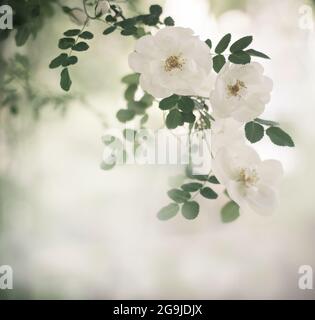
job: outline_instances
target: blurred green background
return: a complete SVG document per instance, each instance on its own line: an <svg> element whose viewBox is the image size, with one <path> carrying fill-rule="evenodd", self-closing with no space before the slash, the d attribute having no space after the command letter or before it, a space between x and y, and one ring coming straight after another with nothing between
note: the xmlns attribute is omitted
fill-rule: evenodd
<svg viewBox="0 0 315 320"><path fill-rule="evenodd" d="M91 23L88 29L95 34L88 52L80 54L79 64L72 68L73 87L68 95L60 90L58 71L48 69L49 62L58 54L57 43L62 33L76 26L54 1L45 1L44 18L37 27L36 38L30 38L24 46L16 48L13 32L0 43L0 177L0 265L11 265L14 271L14 290L0 290L0 298L5 299L170 299L241 299L246 298L259 299L315 299L315 290L303 291L298 288L298 269L301 264L315 266L314 243L315 239L314 166L315 161L314 140L315 95L314 91L315 59L314 9L312 2L295 0L241 0L237 1L205 0L168 0L164 1L131 1L121 4L127 15L148 10L149 4L158 3L164 7L166 16L171 14L178 26L190 27L203 39L211 38L215 42L230 31L235 39L249 34L254 36L254 47L272 56L270 61L263 61L266 73L274 79L274 89L271 102L266 109L264 118L280 121L294 139L297 147L289 150L270 145L267 141L259 142L256 146L263 158L275 158L283 162L286 173L280 192L279 208L276 214L269 218L257 216L243 216L233 224L221 224L219 211L226 200L223 196L215 202L201 200L201 213L196 221L186 221L179 216L167 223L156 220L156 213L167 201L168 176L181 172L182 168L171 166L120 166L106 173L99 168L103 149L101 138L107 127L120 127L115 117L116 111L124 107L122 77L130 72L127 56L133 50L134 39L116 34L103 37L104 24ZM155 105L150 112L149 127L158 128L163 118ZM2 81L5 74L13 76L12 85L17 91L12 93L10 103L3 104L3 98L12 89ZM60 1L63 5L81 7L81 1ZM305 11L312 20L305 25Z"/></svg>

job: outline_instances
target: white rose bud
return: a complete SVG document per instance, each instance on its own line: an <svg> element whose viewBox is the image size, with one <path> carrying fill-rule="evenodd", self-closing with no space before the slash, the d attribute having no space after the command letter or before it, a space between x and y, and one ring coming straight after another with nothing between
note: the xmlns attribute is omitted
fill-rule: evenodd
<svg viewBox="0 0 315 320"><path fill-rule="evenodd" d="M109 12L110 8L110 5L108 1L106 0L100 0L97 5L95 9L95 12L96 16L102 16Z"/></svg>
<svg viewBox="0 0 315 320"><path fill-rule="evenodd" d="M87 16L83 10L76 8L72 10L71 11L69 15L70 15L71 22L72 21L76 24L80 26L80 25L84 25L85 21L86 23Z"/></svg>

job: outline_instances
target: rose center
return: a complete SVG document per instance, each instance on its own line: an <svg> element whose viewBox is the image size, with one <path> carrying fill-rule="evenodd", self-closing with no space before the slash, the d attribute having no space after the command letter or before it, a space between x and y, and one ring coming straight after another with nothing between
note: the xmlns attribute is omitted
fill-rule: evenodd
<svg viewBox="0 0 315 320"><path fill-rule="evenodd" d="M259 179L256 169L242 168L239 173L238 181L241 182L247 187L255 186L259 180Z"/></svg>
<svg viewBox="0 0 315 320"><path fill-rule="evenodd" d="M182 68L185 62L184 61L179 54L178 56L173 55L173 56L168 57L165 62L164 68L166 72L169 72L175 69L183 70L182 69Z"/></svg>
<svg viewBox="0 0 315 320"><path fill-rule="evenodd" d="M239 80L237 80L235 84L227 86L227 90L230 96L239 96L240 98L240 93L242 89L246 88L245 83L243 81Z"/></svg>

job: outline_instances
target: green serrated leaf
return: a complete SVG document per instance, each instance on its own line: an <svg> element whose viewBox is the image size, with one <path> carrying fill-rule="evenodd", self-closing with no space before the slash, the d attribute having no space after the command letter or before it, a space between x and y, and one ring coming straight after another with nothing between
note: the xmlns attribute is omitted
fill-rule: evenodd
<svg viewBox="0 0 315 320"><path fill-rule="evenodd" d="M190 199L191 196L190 193L179 189L172 189L167 193L170 198L177 203L181 203L185 202Z"/></svg>
<svg viewBox="0 0 315 320"><path fill-rule="evenodd" d="M217 193L210 188L208 187L204 187L206 188L201 189L200 194L204 197L208 199L216 199L218 197Z"/></svg>
<svg viewBox="0 0 315 320"><path fill-rule="evenodd" d="M64 62L65 61L66 61L68 56L66 55L68 54L63 53L61 54L51 61L50 66L49 64L49 68L53 69L58 67L62 65Z"/></svg>
<svg viewBox="0 0 315 320"><path fill-rule="evenodd" d="M249 46L253 40L253 37L251 36L247 36L238 40L231 45L230 50L232 53L236 52L241 51Z"/></svg>
<svg viewBox="0 0 315 320"><path fill-rule="evenodd" d="M269 137L271 141L275 144L279 146L283 146L294 147L295 145L291 137L284 131L281 128L277 127L271 127L266 130L266 133Z"/></svg>
<svg viewBox="0 0 315 320"><path fill-rule="evenodd" d="M191 182L193 183L188 183L181 186L181 188L185 191L190 192L194 192L199 190L203 185L201 183L197 183Z"/></svg>
<svg viewBox="0 0 315 320"><path fill-rule="evenodd" d="M69 68L64 68L61 73L60 81L60 85L63 90L68 91L70 90L72 83L68 69Z"/></svg>
<svg viewBox="0 0 315 320"><path fill-rule="evenodd" d="M245 126L245 133L247 140L251 142L251 143L255 143L259 141L263 138L264 134L264 127L261 125L257 123L252 121L253 122L248 122Z"/></svg>
<svg viewBox="0 0 315 320"><path fill-rule="evenodd" d="M166 221L164 220L168 220L172 218L178 213L179 209L179 205L176 203L172 203L164 207L159 211L157 215L159 220Z"/></svg>
<svg viewBox="0 0 315 320"><path fill-rule="evenodd" d="M133 119L135 115L135 112L132 110L126 109L122 109L117 112L116 116L119 121L123 123L127 122Z"/></svg>
<svg viewBox="0 0 315 320"><path fill-rule="evenodd" d="M93 33L92 33L88 31L86 31L82 32L79 36L81 38L87 40L93 39L94 37Z"/></svg>
<svg viewBox="0 0 315 320"><path fill-rule="evenodd" d="M266 59L270 59L270 57L263 53L253 49L249 49L245 51L245 52L251 56L258 57Z"/></svg>
<svg viewBox="0 0 315 320"><path fill-rule="evenodd" d="M194 110L194 106L195 106L194 102L190 97L184 96L183 97L182 96L178 102L178 108L185 113L190 113Z"/></svg>
<svg viewBox="0 0 315 320"><path fill-rule="evenodd" d="M226 61L225 57L222 55L216 55L213 59L213 68L217 74L218 73L219 73L223 66L225 65Z"/></svg>
<svg viewBox="0 0 315 320"><path fill-rule="evenodd" d="M191 220L195 219L198 216L200 208L198 203L195 201L188 201L190 202L185 202L182 207L182 214L186 219Z"/></svg>
<svg viewBox="0 0 315 320"><path fill-rule="evenodd" d="M250 63L251 59L250 55L243 51L237 51L239 52L235 52L228 57L229 61L235 64L245 64Z"/></svg>
<svg viewBox="0 0 315 320"><path fill-rule="evenodd" d="M224 52L227 48L231 40L231 34L229 33L225 35L219 42L215 49L215 52L218 54L220 54Z"/></svg>
<svg viewBox="0 0 315 320"><path fill-rule="evenodd" d="M172 109L167 116L166 121L166 125L168 129L174 129L178 127L179 126L183 125L184 121L184 119L183 114L178 110L176 109Z"/></svg>
<svg viewBox="0 0 315 320"><path fill-rule="evenodd" d="M239 212L239 208L238 204L233 201L230 201L222 208L221 213L221 219L223 223L229 223L235 220L240 216Z"/></svg>
<svg viewBox="0 0 315 320"><path fill-rule="evenodd" d="M75 51L85 51L89 49L89 45L85 42L80 42L76 44L75 44L72 49Z"/></svg>

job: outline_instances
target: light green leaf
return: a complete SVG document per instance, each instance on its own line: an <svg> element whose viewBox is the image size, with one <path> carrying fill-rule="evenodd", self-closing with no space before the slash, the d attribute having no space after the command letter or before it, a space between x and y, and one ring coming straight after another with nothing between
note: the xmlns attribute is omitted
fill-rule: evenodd
<svg viewBox="0 0 315 320"><path fill-rule="evenodd" d="M193 183L188 183L181 186L181 188L185 191L190 192L194 192L199 190L202 186L202 184L201 183L197 183L191 182Z"/></svg>
<svg viewBox="0 0 315 320"><path fill-rule="evenodd" d="M168 220L172 218L178 213L179 209L179 205L176 203L172 203L164 207L159 211L157 215L159 220L166 221L164 220Z"/></svg>
<svg viewBox="0 0 315 320"><path fill-rule="evenodd" d="M199 204L195 201L188 201L190 202L185 202L182 207L182 215L187 219L192 220L196 218L198 216L200 207L199 208Z"/></svg>
<svg viewBox="0 0 315 320"><path fill-rule="evenodd" d="M191 196L190 193L179 189L172 189L167 193L170 198L174 201L178 203L182 203L185 202L190 199Z"/></svg>
<svg viewBox="0 0 315 320"><path fill-rule="evenodd" d="M240 216L239 211L239 206L234 201L230 201L222 208L221 213L221 218L222 222L227 223L231 222L235 220Z"/></svg>
<svg viewBox="0 0 315 320"><path fill-rule="evenodd" d="M140 76L140 74L136 73L132 73L134 74L130 74L123 77L121 81L126 84L130 84L128 85L134 84L138 85Z"/></svg>
<svg viewBox="0 0 315 320"><path fill-rule="evenodd" d="M208 187L204 187L206 188L201 189L200 194L204 197L208 199L216 199L218 197L217 193L210 188Z"/></svg>
<svg viewBox="0 0 315 320"><path fill-rule="evenodd" d="M130 110L122 109L118 111L116 116L119 121L123 123L127 122L133 119L135 115L135 112L132 110Z"/></svg>

